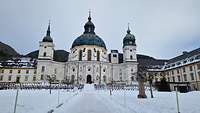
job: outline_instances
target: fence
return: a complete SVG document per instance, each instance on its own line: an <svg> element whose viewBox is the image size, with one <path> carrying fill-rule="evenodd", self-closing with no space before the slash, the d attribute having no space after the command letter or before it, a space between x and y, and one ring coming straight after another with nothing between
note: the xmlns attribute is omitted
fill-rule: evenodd
<svg viewBox="0 0 200 113"><path fill-rule="evenodd" d="M94 86L96 90L138 90L139 88L139 86L137 84L133 85L120 85L116 84L112 85L96 84ZM150 90L150 86L147 84L143 87L145 87L145 90ZM151 89L156 90L154 88Z"/></svg>
<svg viewBox="0 0 200 113"><path fill-rule="evenodd" d="M84 85L80 84L74 84L76 85L68 84L50 84L52 85L48 84L34 83L18 83L20 84L12 83L0 83L0 88L1 90L10 89L18 89L16 88L25 89L67 89L71 90L69 89L74 89L75 87L79 89L83 89Z"/></svg>

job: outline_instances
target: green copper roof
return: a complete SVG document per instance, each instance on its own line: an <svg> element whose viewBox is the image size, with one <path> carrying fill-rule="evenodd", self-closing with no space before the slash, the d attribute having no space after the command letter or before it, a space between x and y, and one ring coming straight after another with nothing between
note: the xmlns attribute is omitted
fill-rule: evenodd
<svg viewBox="0 0 200 113"><path fill-rule="evenodd" d="M82 34L82 35L75 39L75 40L72 45L72 48L76 46L85 45L93 45L105 48L106 50L106 46L103 40L98 36L94 34Z"/></svg>
<svg viewBox="0 0 200 113"><path fill-rule="evenodd" d="M135 45L133 46L137 45L135 43L135 36L130 33L131 32L129 28L129 26L127 32L127 33L123 40L123 47L126 46L131 45Z"/></svg>
<svg viewBox="0 0 200 113"><path fill-rule="evenodd" d="M95 27L93 23L91 22L91 18L89 14L88 21L84 26L85 31L84 32L82 35L75 39L72 45L72 48L76 46L85 45L93 45L105 48L106 50L106 46L104 42L100 37L96 35L94 31Z"/></svg>

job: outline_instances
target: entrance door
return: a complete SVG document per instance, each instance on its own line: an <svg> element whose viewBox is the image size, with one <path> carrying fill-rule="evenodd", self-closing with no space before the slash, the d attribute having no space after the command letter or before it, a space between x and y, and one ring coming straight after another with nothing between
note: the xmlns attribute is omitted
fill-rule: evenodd
<svg viewBox="0 0 200 113"><path fill-rule="evenodd" d="M86 83L91 84L92 83L92 79L91 75L87 75L87 79Z"/></svg>
<svg viewBox="0 0 200 113"><path fill-rule="evenodd" d="M19 83L20 81L20 76L17 76L16 81L16 83Z"/></svg>

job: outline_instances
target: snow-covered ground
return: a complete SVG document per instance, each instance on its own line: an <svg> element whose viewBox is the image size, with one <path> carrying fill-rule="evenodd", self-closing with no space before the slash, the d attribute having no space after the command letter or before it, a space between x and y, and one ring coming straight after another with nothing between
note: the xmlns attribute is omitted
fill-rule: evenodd
<svg viewBox="0 0 200 113"><path fill-rule="evenodd" d="M69 92L66 90L52 90L52 92L53 93L49 94L49 90L19 90L18 100L16 113L46 113L50 110L56 108L58 105L58 100L59 102L59 104L64 103L68 101L72 98L77 94L77 91L69 91ZM0 113L13 113L14 109L14 105L15 101L16 93L17 90L0 90ZM58 98L58 93L59 95L59 100Z"/></svg>
<svg viewBox="0 0 200 113"><path fill-rule="evenodd" d="M176 92L160 92L154 91L154 97L156 98L150 99L150 92L146 91L148 98L146 99L138 99L137 97L138 91L125 91L121 90L112 92L112 96L110 96L108 90L97 90L95 91L92 85L86 85L83 91L72 91L68 92L65 90L53 90L51 95L49 94L49 90L19 90L19 99L17 107L17 113L48 113L52 109L55 111L52 113L177 113L176 100ZM200 91L194 91L187 93L178 93L179 97L180 107L180 113L200 113ZM16 94L16 90L0 90L0 113L13 113L15 96ZM58 104L58 93L60 93L60 97L59 104L64 103L59 107L55 107L59 105Z"/></svg>

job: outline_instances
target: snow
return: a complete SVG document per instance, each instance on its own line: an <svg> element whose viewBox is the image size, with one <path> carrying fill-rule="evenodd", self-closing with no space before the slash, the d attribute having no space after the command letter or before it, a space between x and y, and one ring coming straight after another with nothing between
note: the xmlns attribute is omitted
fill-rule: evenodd
<svg viewBox="0 0 200 113"><path fill-rule="evenodd" d="M52 90L52 94L49 94L49 90L19 90L19 93L16 113L47 113L50 109L55 108L58 104L58 93L60 94L60 103L64 102L69 99L74 95L77 93L72 91L68 92L66 90ZM13 113L14 109L14 104L17 90L0 90L0 113ZM59 92L57 91L61 91Z"/></svg>
<svg viewBox="0 0 200 113"><path fill-rule="evenodd" d="M109 90L95 90L93 85L85 85L83 90L76 91L70 90L71 91L63 90L52 90L52 94L49 94L49 90L19 90L19 95L17 107L17 113L48 113L48 111L53 110L53 113L177 113L176 98L176 92L161 92L153 91L154 98L150 98L150 92L146 91L148 98L146 99L137 99L138 91L129 90L123 91L125 90L117 90L113 91L111 97ZM194 91L187 93L178 93L179 97L180 107L180 113L200 113L200 91ZM16 90L0 90L0 113L13 113L15 96L16 96ZM58 103L58 93L60 98Z"/></svg>

